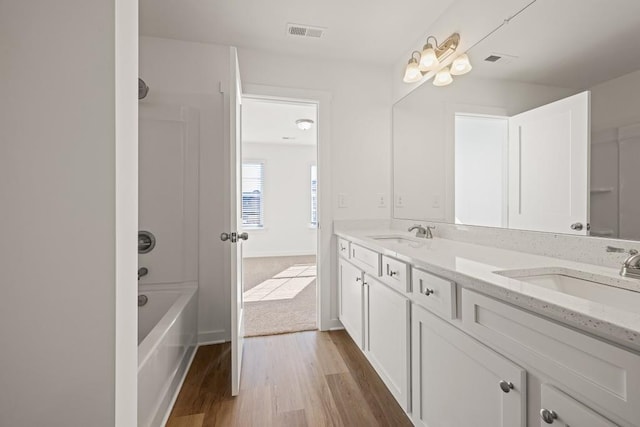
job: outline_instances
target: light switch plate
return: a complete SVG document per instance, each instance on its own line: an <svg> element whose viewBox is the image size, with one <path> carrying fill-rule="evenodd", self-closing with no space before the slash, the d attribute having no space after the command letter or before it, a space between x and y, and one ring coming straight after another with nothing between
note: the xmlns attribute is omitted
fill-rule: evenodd
<svg viewBox="0 0 640 427"><path fill-rule="evenodd" d="M345 208L348 206L347 195L344 193L339 193L338 196L338 208Z"/></svg>

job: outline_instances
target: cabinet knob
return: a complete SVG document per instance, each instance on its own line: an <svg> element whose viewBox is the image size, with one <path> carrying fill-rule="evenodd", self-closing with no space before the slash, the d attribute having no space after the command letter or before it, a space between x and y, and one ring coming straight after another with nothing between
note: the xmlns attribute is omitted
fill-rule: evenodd
<svg viewBox="0 0 640 427"><path fill-rule="evenodd" d="M540 412L540 415L543 421L548 424L553 424L554 420L555 420L559 417L555 411L542 408Z"/></svg>
<svg viewBox="0 0 640 427"><path fill-rule="evenodd" d="M360 277L356 277L356 282L362 281L362 278Z"/></svg>
<svg viewBox="0 0 640 427"><path fill-rule="evenodd" d="M393 277L394 275L398 275L399 273L395 271L390 270L392 271L389 272L389 276Z"/></svg>
<svg viewBox="0 0 640 427"><path fill-rule="evenodd" d="M424 291L424 295L427 296L432 295L430 294L434 294L434 290L427 288Z"/></svg>
<svg viewBox="0 0 640 427"><path fill-rule="evenodd" d="M340 245L340 250L343 251L347 248L342 245Z"/></svg>
<svg viewBox="0 0 640 427"><path fill-rule="evenodd" d="M503 380L501 381L500 381L499 385L501 389L504 393L509 393L514 387L513 383Z"/></svg>

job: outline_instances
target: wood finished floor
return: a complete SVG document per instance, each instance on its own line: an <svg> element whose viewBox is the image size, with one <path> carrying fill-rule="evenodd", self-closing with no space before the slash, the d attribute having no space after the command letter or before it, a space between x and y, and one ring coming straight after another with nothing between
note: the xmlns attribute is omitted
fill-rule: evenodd
<svg viewBox="0 0 640 427"><path fill-rule="evenodd" d="M240 395L234 398L230 394L230 344L203 346L199 348L167 423L167 427L244 426L412 426L411 422L384 385L364 356L344 331L323 332L312 331L264 337L246 338L245 343Z"/></svg>

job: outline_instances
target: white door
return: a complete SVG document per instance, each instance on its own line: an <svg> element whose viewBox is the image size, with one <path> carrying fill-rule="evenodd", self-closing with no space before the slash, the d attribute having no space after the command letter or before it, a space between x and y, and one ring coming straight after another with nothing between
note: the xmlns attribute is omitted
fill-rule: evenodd
<svg viewBox="0 0 640 427"><path fill-rule="evenodd" d="M221 239L232 244L230 260L231 264L230 272L231 292L231 337L232 365L231 369L232 377L232 396L239 394L242 361L244 329L243 318L243 309L242 242L248 238L248 234L239 232L242 225L242 164L241 141L242 92L236 48L230 47L230 66L229 113L230 121L229 125L230 161L230 231L221 234Z"/></svg>
<svg viewBox="0 0 640 427"><path fill-rule="evenodd" d="M616 425L572 398L553 387L543 383L541 390L540 427L552 424L559 427L615 427Z"/></svg>
<svg viewBox="0 0 640 427"><path fill-rule="evenodd" d="M586 235L588 230L589 216L589 164L590 142L590 92L587 91L514 116L509 119L509 228Z"/></svg>

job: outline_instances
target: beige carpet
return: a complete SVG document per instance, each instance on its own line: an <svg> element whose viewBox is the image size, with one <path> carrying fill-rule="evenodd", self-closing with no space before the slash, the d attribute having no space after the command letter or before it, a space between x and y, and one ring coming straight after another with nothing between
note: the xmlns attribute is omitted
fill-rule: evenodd
<svg viewBox="0 0 640 427"><path fill-rule="evenodd" d="M268 258L249 258L244 260L245 298L244 310L245 322L245 337L271 335L316 329L316 300L315 257L270 257Z"/></svg>

